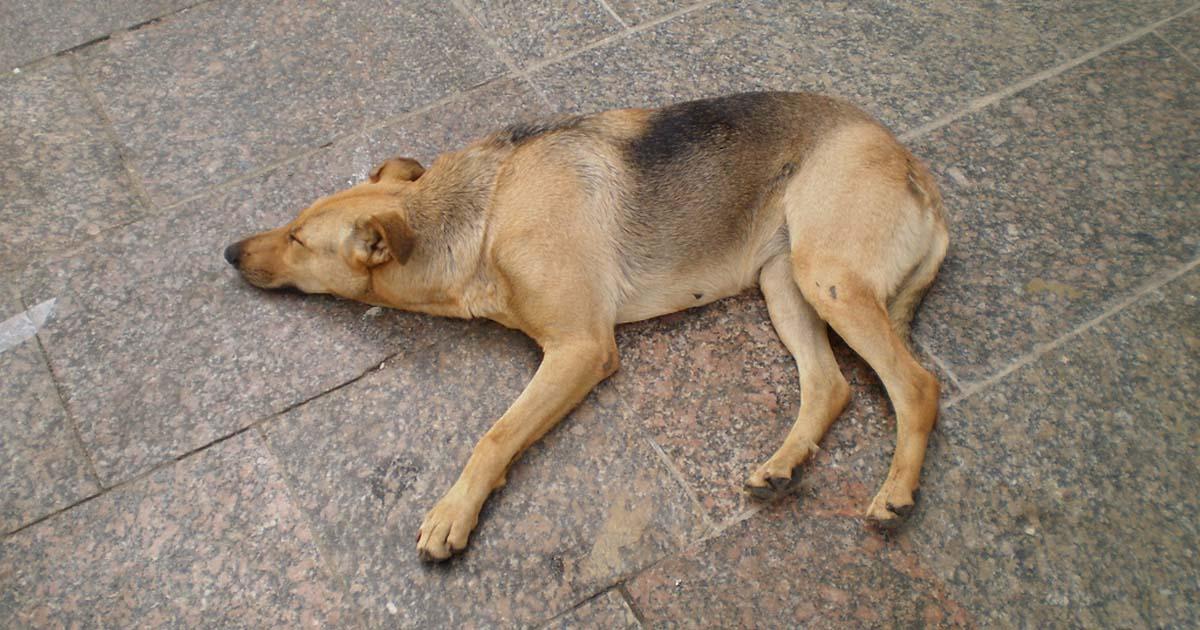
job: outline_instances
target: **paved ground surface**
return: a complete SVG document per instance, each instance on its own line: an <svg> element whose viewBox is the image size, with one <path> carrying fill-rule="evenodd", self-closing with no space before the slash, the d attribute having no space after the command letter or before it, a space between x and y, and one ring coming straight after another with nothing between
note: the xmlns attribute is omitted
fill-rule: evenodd
<svg viewBox="0 0 1200 630"><path fill-rule="evenodd" d="M687 2L680 0L489 2L78 0L4 3L0 21L0 316L9 332L48 315L38 334L0 352L0 626L427 627L450 626L1198 626L1200 589L1200 11L1194 1L1062 2ZM853 98L901 133L938 174L952 221L952 252L914 327L920 355L946 382L940 426L933 436L921 502L909 528L889 540L866 529L857 517L885 476L895 422L875 375L841 345L838 355L856 396L790 499L764 507L739 493L743 477L780 442L799 405L797 378L756 293L618 331L624 367L514 469L508 486L488 504L469 554L446 566L421 565L413 549L420 517L452 480L475 439L518 393L540 358L533 343L496 325L383 312L330 299L260 294L241 283L219 257L223 244L288 217L315 197L360 179L377 160L400 153L426 159L504 122L556 111L583 111L760 88L824 90Z"/></svg>

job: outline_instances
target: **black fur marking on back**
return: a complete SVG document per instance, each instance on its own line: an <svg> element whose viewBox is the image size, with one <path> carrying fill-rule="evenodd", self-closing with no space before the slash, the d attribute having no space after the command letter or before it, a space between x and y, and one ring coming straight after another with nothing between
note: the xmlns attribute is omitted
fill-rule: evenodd
<svg viewBox="0 0 1200 630"><path fill-rule="evenodd" d="M524 121L511 124L497 132L494 136L495 141L506 144L519 145L547 134L577 128L584 117L582 116L567 116L531 121Z"/></svg>
<svg viewBox="0 0 1200 630"><path fill-rule="evenodd" d="M637 170L647 171L656 169L686 157L698 150L718 151L736 141L738 135L746 131L746 127L762 118L768 99L762 94L736 94L729 96L680 103L657 111L650 119L646 132L631 141L627 149L627 157Z"/></svg>

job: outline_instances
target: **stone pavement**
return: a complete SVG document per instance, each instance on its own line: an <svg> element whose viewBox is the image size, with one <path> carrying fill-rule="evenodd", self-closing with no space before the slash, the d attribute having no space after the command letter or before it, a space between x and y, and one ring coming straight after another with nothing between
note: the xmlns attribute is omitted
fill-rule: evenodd
<svg viewBox="0 0 1200 630"><path fill-rule="evenodd" d="M386 2L379 0L128 0L23 2L0 7L0 319L8 331L31 330L50 312L36 336L0 343L0 627L579 627L1200 626L1200 6L1192 0L962 2L808 2L645 0ZM907 529L888 539L866 529L857 517L885 476L896 422L875 375L841 344L837 354L856 395L789 499L764 506L740 494L742 479L779 444L799 406L798 380L755 292L618 331L624 366L512 470L508 486L487 505L468 553L443 567L420 564L413 543L422 514L450 484L477 437L519 392L540 359L534 343L497 325L377 311L333 299L266 294L246 287L220 258L223 244L286 219L314 198L360 179L377 160L399 154L428 159L498 125L542 114L660 103L749 89L817 90L848 96L889 124L931 165L942 184L953 232L951 253L914 326L916 348L946 383L940 424L933 436L918 509Z"/></svg>

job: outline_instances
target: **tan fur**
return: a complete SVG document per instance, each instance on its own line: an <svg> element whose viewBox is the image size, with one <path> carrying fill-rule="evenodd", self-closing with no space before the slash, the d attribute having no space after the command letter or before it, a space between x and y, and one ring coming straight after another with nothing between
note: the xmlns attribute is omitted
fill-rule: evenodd
<svg viewBox="0 0 1200 630"><path fill-rule="evenodd" d="M898 443L889 476L866 516L883 526L895 525L913 504L928 434L936 418L939 384L913 358L903 339L911 314L945 254L948 241L937 188L927 170L884 129L844 102L817 96L776 93L715 99L661 110L622 110L506 128L457 152L441 155L428 171L410 159L388 160L366 182L318 201L289 224L239 242L225 253L250 283L266 288L289 286L379 305L452 317L486 317L527 333L544 348L544 360L526 389L479 442L457 481L421 523L418 550L425 559L442 560L465 547L485 499L503 483L511 464L619 366L614 325L683 310L761 285L773 324L798 365L803 397L797 421L778 452L749 476L747 490L759 497L779 496L849 400L849 389L828 346L827 323L879 373L897 410ZM712 205L723 198L738 207Z"/></svg>

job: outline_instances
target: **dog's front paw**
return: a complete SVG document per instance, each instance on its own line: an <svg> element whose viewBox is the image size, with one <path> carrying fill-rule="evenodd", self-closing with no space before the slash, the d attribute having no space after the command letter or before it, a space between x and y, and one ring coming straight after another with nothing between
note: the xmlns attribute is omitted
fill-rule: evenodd
<svg viewBox="0 0 1200 630"><path fill-rule="evenodd" d="M885 486L873 500L866 510L865 517L867 523L873 527L885 532L893 532L906 522L914 510L917 497L917 491L903 492Z"/></svg>
<svg viewBox="0 0 1200 630"><path fill-rule="evenodd" d="M480 505L466 499L453 489L429 511L420 527L417 548L420 558L425 561L434 562L447 560L454 554L466 548L470 534L477 523Z"/></svg>

